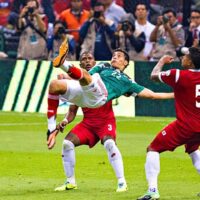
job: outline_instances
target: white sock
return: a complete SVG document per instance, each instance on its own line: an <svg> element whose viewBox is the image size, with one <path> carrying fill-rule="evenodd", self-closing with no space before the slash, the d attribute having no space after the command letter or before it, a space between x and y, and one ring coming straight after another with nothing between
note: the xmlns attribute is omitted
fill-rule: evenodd
<svg viewBox="0 0 200 200"><path fill-rule="evenodd" d="M148 181L148 191L151 192L158 192L158 182L157 184L158 175L160 171L160 163L159 154L160 153L151 151L147 153L146 160L145 168L147 181Z"/></svg>
<svg viewBox="0 0 200 200"><path fill-rule="evenodd" d="M189 154L192 160L192 162L194 166L197 170L200 175L200 150L197 150Z"/></svg>
<svg viewBox="0 0 200 200"><path fill-rule="evenodd" d="M51 132L55 130L56 128L56 120L55 116L51 116L53 117L48 118L48 130Z"/></svg>
<svg viewBox="0 0 200 200"><path fill-rule="evenodd" d="M109 161L113 168L115 172L116 176L118 180L118 183L126 183L124 175L124 171L123 162L121 154L114 141L115 140L109 139L105 141L104 146L107 152Z"/></svg>
<svg viewBox="0 0 200 200"><path fill-rule="evenodd" d="M65 60L63 64L63 65L60 66L60 67L63 71L68 72L69 68L73 65L71 63L66 60Z"/></svg>
<svg viewBox="0 0 200 200"><path fill-rule="evenodd" d="M74 145L71 141L67 140L64 140L63 142L62 157L63 165L66 177L67 177L67 182L74 184L75 184L75 175L74 171L75 161L75 156Z"/></svg>

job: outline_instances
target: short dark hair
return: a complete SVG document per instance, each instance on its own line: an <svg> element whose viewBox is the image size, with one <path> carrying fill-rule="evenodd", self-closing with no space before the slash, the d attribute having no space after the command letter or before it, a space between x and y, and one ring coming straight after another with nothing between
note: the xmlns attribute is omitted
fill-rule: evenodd
<svg viewBox="0 0 200 200"><path fill-rule="evenodd" d="M172 12L175 17L177 16L177 14L174 8L165 8L162 13L162 15L166 14L167 13Z"/></svg>
<svg viewBox="0 0 200 200"><path fill-rule="evenodd" d="M40 5L39 4L38 0L28 0L27 3L33 1L35 1L36 5L36 6L38 9Z"/></svg>
<svg viewBox="0 0 200 200"><path fill-rule="evenodd" d="M196 8L192 8L194 9L191 9L190 16L192 12L196 12L200 14L200 9Z"/></svg>
<svg viewBox="0 0 200 200"><path fill-rule="evenodd" d="M94 56L92 52L90 51L85 51L82 53L81 54L79 58L80 62L81 61L84 54L88 54L92 55L93 59L94 57Z"/></svg>
<svg viewBox="0 0 200 200"><path fill-rule="evenodd" d="M138 5L142 5L146 7L145 8L148 12L148 8L146 3L142 2L138 3L135 5L135 7L134 11L136 11Z"/></svg>
<svg viewBox="0 0 200 200"><path fill-rule="evenodd" d="M127 66L128 66L130 58L129 59L129 54L124 50L120 48L116 48L118 49L115 49L113 53L116 52L122 52L124 55L125 59L128 63Z"/></svg>
<svg viewBox="0 0 200 200"><path fill-rule="evenodd" d="M198 47L190 47L189 50L189 54L190 58L196 69L200 69L200 48Z"/></svg>

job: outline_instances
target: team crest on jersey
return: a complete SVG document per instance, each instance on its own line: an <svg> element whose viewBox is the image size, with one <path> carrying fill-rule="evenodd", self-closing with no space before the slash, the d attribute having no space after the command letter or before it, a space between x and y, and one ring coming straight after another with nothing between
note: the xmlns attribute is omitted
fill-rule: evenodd
<svg viewBox="0 0 200 200"><path fill-rule="evenodd" d="M162 76L169 76L171 71L169 69L168 71L162 72L161 73Z"/></svg>
<svg viewBox="0 0 200 200"><path fill-rule="evenodd" d="M167 134L165 130L163 130L162 133L163 137L164 136Z"/></svg>

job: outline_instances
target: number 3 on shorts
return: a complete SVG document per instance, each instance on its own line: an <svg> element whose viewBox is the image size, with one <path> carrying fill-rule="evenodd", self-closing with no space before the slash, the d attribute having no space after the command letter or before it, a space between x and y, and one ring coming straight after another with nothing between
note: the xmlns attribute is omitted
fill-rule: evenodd
<svg viewBox="0 0 200 200"><path fill-rule="evenodd" d="M108 124L108 130L111 131L112 131L112 124Z"/></svg>

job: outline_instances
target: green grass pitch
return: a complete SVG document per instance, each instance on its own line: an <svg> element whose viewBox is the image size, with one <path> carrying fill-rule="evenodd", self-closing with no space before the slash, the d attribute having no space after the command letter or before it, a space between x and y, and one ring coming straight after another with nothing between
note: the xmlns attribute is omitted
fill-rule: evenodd
<svg viewBox="0 0 200 200"><path fill-rule="evenodd" d="M117 118L117 143L123 157L126 177L129 189L126 193L116 193L117 181L110 165L108 161L106 153L102 145L98 143L93 149L89 149L86 145L76 148L76 177L79 190L59 192L54 192L54 188L62 184L65 180L61 159L61 152L62 140L66 134L59 134L57 138L57 143L54 149L49 151L46 146L46 119L45 115L39 114L33 114L5 112L0 112L0 200L92 200L133 200L144 193L148 187L145 178L144 166L146 153L146 147L160 129L174 119L170 118L141 117L131 118ZM162 200L200 200L197 195L200 191L200 181L199 176L194 168L188 155L184 153L184 148L180 147L173 153L168 152L161 154L161 172L159 176L159 189ZM82 118L80 117L66 128L66 133L78 121ZM62 120L62 115L58 117Z"/></svg>

